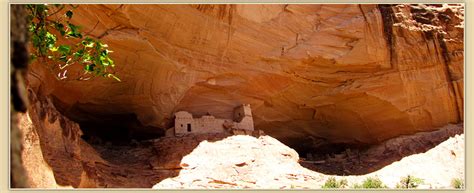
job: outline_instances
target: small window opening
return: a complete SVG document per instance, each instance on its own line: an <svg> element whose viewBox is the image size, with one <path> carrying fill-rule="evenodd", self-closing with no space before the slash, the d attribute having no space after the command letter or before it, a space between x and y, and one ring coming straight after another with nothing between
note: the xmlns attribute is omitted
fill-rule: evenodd
<svg viewBox="0 0 474 193"><path fill-rule="evenodd" d="M187 124L187 131L190 132L191 132L191 124Z"/></svg>

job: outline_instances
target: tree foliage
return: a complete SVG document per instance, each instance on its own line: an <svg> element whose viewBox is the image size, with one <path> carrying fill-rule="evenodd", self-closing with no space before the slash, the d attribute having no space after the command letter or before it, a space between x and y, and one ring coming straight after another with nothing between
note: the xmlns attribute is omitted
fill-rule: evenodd
<svg viewBox="0 0 474 193"><path fill-rule="evenodd" d="M51 70L57 74L57 78L61 80L68 79L68 68L72 65L82 65L83 71L72 79L77 80L87 80L98 76L110 78L120 81L118 77L114 75L113 68L116 66L109 53L113 52L108 49L108 45L103 43L99 40L89 37L84 37L80 31L80 27L70 22L73 17L73 10L78 6L59 4L52 5L42 4L26 4L29 13L28 17L29 25L29 30L31 37L32 49L31 59L34 60L40 58L44 61L53 63ZM58 37L70 40L76 43L63 44L59 44ZM65 13L60 15L58 13Z"/></svg>

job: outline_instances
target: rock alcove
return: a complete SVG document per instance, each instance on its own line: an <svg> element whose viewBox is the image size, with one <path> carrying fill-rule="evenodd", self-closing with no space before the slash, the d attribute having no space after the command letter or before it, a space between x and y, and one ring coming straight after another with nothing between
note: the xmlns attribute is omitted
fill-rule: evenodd
<svg viewBox="0 0 474 193"><path fill-rule="evenodd" d="M181 168L180 161L204 140L217 141L230 137L224 134L165 139L165 131L173 125L173 113L184 109L199 117L209 112L220 118L232 118L232 108L240 104L251 104L256 128L297 151L302 165L320 173L344 175L369 173L409 155L426 151L451 136L462 133L463 109L463 6L455 5L310 5L117 5L81 5L76 9L73 21L92 37L99 38L110 46L117 64L117 73L123 81L96 79L86 82L57 80L43 64L32 63L28 77L29 99L32 104L28 110L31 128L25 132L37 137L42 156L54 175L55 183L62 186L83 187L151 187L162 179L177 176ZM367 164L360 167L348 167L361 157ZM409 145L409 140L421 140L420 146ZM391 143L395 149L380 148ZM397 156L386 159L388 154ZM351 163L340 162L350 159ZM396 142L406 140L407 144Z"/></svg>

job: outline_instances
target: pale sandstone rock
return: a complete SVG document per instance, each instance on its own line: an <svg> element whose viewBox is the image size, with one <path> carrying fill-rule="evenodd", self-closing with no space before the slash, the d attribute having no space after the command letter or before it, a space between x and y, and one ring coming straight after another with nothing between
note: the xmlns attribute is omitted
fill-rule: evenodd
<svg viewBox="0 0 474 193"><path fill-rule="evenodd" d="M285 186L289 188L292 186L298 187L315 188L319 188L318 180L322 180L321 175L301 167L298 163L299 156L294 150L286 146L274 138L267 136L263 136L258 138L242 135L228 137L220 141L212 142L203 141L191 152L182 158L181 164L186 165L177 177L165 179L152 188L250 188L279 188Z"/></svg>
<svg viewBox="0 0 474 193"><path fill-rule="evenodd" d="M185 165L178 176L168 178L154 185L153 189L215 189L219 188L234 189L248 188L255 189L319 189L330 176L339 179L346 179L350 188L356 183L360 184L368 177L378 177L390 188L395 188L401 178L411 175L424 180L423 184L417 188L433 188L452 189L450 182L454 178L464 179L464 133L451 137L443 136L447 139L426 152L407 156L379 170L362 175L352 175L340 176L327 175L306 169L298 163L298 155L293 149L289 148L274 138L267 136L257 138L243 135L229 137L213 142L204 141L200 143L188 154L182 158L181 165ZM416 140L423 135L429 135L437 133L422 133L412 136L402 137L401 140L408 139ZM399 144L391 141L391 145L401 148L406 148L417 144ZM385 154L381 152L374 156Z"/></svg>
<svg viewBox="0 0 474 193"><path fill-rule="evenodd" d="M28 187L33 188L73 188L70 186L62 186L57 184L54 175L52 168L48 165L43 156L43 152L41 149L39 137L34 128L28 114L18 114L20 126L18 128L22 131L23 146L22 155L23 165L26 171L26 176L29 182Z"/></svg>

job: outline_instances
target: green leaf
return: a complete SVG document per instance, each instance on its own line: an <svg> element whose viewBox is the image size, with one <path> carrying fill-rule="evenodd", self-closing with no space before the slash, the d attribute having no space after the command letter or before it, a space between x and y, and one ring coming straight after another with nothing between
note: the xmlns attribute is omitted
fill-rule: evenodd
<svg viewBox="0 0 474 193"><path fill-rule="evenodd" d="M47 32L46 35L46 46L47 48L51 48L54 47L54 46L56 42L56 40L57 40L55 35L50 33L51 32Z"/></svg>
<svg viewBox="0 0 474 193"><path fill-rule="evenodd" d="M59 32L60 32L61 35L64 36L66 32L63 24L56 22L55 25L55 29Z"/></svg>
<svg viewBox="0 0 474 193"><path fill-rule="evenodd" d="M68 26L69 30L66 35L71 36L69 37L82 38L82 35L79 31L79 27L71 23L68 23Z"/></svg>
<svg viewBox="0 0 474 193"><path fill-rule="evenodd" d="M95 40L91 39L93 38L88 37L86 37L84 41L90 42Z"/></svg>
<svg viewBox="0 0 474 193"><path fill-rule="evenodd" d="M88 37L86 37L81 43L85 46L83 47L90 48L94 47L94 40Z"/></svg>
<svg viewBox="0 0 474 193"><path fill-rule="evenodd" d="M101 50L102 46L103 45L99 42L97 42L96 45L95 49L97 49L95 50L99 52Z"/></svg>
<svg viewBox="0 0 474 193"><path fill-rule="evenodd" d="M114 61L112 59L108 58L107 59L108 61L112 67L116 66L114 65Z"/></svg>
<svg viewBox="0 0 474 193"><path fill-rule="evenodd" d="M37 35L33 35L32 37L33 45L34 47L38 47L40 44L40 40L38 36Z"/></svg>
<svg viewBox="0 0 474 193"><path fill-rule="evenodd" d="M88 72L93 72L95 67L95 64L89 64L85 66L85 70Z"/></svg>
<svg viewBox="0 0 474 193"><path fill-rule="evenodd" d="M76 32L77 32L78 28L77 26L71 23L69 23L68 26L69 27L71 31Z"/></svg>
<svg viewBox="0 0 474 193"><path fill-rule="evenodd" d="M61 54L65 55L69 55L69 54L71 50L71 46L67 45L60 45L58 48L58 50Z"/></svg>
<svg viewBox="0 0 474 193"><path fill-rule="evenodd" d="M83 56L84 54L84 49L81 49L79 50L73 54L75 58L79 58Z"/></svg>
<svg viewBox="0 0 474 193"><path fill-rule="evenodd" d="M73 14L74 13L70 10L66 12L66 16L70 19L72 18Z"/></svg>
<svg viewBox="0 0 474 193"><path fill-rule="evenodd" d="M86 53L83 55L83 63L86 63L91 61L92 57L91 58L90 54Z"/></svg>
<svg viewBox="0 0 474 193"><path fill-rule="evenodd" d="M94 42L90 42L86 44L85 43L84 47L89 48L95 47L94 46Z"/></svg>
<svg viewBox="0 0 474 193"><path fill-rule="evenodd" d="M35 23L31 23L29 26L29 30L30 32L34 32L36 28L36 24Z"/></svg>
<svg viewBox="0 0 474 193"><path fill-rule="evenodd" d="M58 51L58 47L53 47L49 48L50 51L54 52Z"/></svg>

